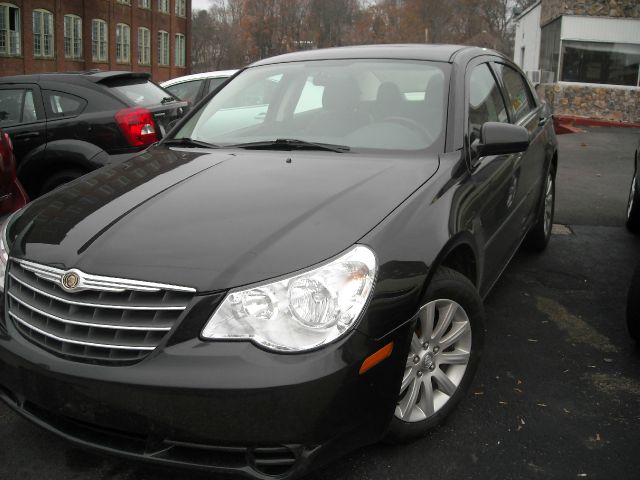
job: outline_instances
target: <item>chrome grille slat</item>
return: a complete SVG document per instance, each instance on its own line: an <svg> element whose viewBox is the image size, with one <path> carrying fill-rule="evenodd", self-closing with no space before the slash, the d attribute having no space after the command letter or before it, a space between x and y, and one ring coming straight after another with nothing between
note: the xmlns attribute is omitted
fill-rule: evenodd
<svg viewBox="0 0 640 480"><path fill-rule="evenodd" d="M129 346L113 344L103 344L90 342L86 342L57 336L32 325L11 312L8 312L10 316L25 326L43 335L54 339L61 342L71 343L73 344L101 348L131 350L146 350L150 351L155 349L155 346Z"/></svg>
<svg viewBox="0 0 640 480"><path fill-rule="evenodd" d="M27 340L56 355L76 361L112 365L130 364L139 361L156 348L172 328L191 302L196 293L195 289L158 283L98 276L73 269L64 270L24 260L11 259L8 266L7 299L7 312L15 327ZM62 287L62 279L70 272L78 273L80 279L77 289Z"/></svg>
<svg viewBox="0 0 640 480"><path fill-rule="evenodd" d="M152 282L148 282L95 275L86 273L83 273L83 280L87 285L91 284L91 290L100 290L104 287L108 291L114 291L113 289L120 291L129 290L147 292L154 291L169 290L196 293L194 288ZM15 262L21 265L23 269L30 271L42 278L53 281L60 280L63 275L66 271L58 268L42 265L25 260L14 259ZM82 284L78 288L79 292L82 288Z"/></svg>
<svg viewBox="0 0 640 480"><path fill-rule="evenodd" d="M172 327L141 326L120 325L112 324L102 324L78 321L59 317L55 315L46 312L22 300L9 291L9 296L13 299L27 308L41 315L60 322L89 327L94 328L119 329L126 330L153 331L170 331Z"/></svg>
<svg viewBox="0 0 640 480"><path fill-rule="evenodd" d="M26 287L41 295L51 298L58 301L70 304L70 305L83 306L95 308L117 309L126 310L184 310L187 306L167 306L161 307L132 305L115 305L81 302L69 300L41 290L23 281L10 272L9 276Z"/></svg>

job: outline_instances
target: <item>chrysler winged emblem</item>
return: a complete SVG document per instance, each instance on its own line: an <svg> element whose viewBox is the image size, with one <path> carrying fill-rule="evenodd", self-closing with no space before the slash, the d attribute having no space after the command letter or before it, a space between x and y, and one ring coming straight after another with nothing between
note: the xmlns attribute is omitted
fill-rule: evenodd
<svg viewBox="0 0 640 480"><path fill-rule="evenodd" d="M69 271L64 274L61 279L61 283L63 288L67 290L73 290L79 285L80 281L80 277L78 273L74 271Z"/></svg>

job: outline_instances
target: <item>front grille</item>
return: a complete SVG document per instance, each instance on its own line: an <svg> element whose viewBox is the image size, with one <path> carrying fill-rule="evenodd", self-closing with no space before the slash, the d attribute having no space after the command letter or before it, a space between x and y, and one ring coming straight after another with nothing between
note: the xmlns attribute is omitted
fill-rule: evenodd
<svg viewBox="0 0 640 480"><path fill-rule="evenodd" d="M8 264L7 315L23 336L33 343L59 356L82 362L104 364L130 364L139 361L155 349L172 327L195 295L195 289L170 285L100 276L88 274L75 270L67 271L22 260L13 260ZM62 288L62 277L69 272L77 273L79 281L74 289Z"/></svg>

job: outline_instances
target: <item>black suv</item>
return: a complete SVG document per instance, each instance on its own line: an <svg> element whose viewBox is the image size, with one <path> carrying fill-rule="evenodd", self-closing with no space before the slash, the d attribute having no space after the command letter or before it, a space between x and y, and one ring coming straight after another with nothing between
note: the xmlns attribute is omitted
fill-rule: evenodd
<svg viewBox="0 0 640 480"><path fill-rule="evenodd" d="M172 121L182 116L187 105L151 81L147 73L117 72L88 72L84 73L56 73L15 76L0 78L0 127L8 133L13 141L18 167L18 176L32 199L60 185L106 164L127 159L161 138Z"/></svg>

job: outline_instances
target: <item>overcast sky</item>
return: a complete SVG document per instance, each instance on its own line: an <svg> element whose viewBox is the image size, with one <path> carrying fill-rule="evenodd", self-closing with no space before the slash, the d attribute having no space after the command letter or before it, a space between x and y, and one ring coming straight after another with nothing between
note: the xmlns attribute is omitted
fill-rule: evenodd
<svg viewBox="0 0 640 480"><path fill-rule="evenodd" d="M210 0L192 0L192 10L194 11L200 9L208 9L208 8L210 4ZM374 3L374 0L368 0L367 3Z"/></svg>
<svg viewBox="0 0 640 480"><path fill-rule="evenodd" d="M205 9L209 8L209 0L192 0L192 10Z"/></svg>

